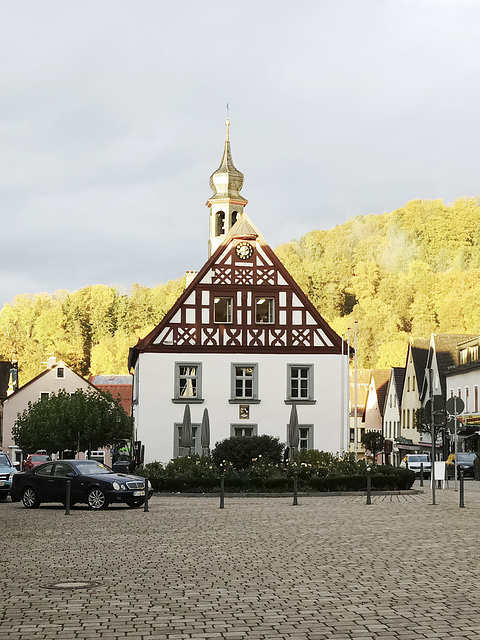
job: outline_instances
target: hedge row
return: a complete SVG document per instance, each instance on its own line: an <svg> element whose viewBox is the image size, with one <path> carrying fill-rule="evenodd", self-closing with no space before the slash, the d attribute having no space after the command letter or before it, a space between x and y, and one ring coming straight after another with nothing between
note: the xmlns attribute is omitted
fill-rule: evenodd
<svg viewBox="0 0 480 640"><path fill-rule="evenodd" d="M227 474L224 478L225 491L230 493L267 492L292 492L294 483L290 477L254 477L250 475L246 477L229 477ZM332 492L339 491L366 491L367 479L366 474L356 475L332 476L322 477L315 475L305 480L299 480L298 487L300 491ZM151 478L153 486L156 491L163 492L213 493L220 491L220 477L200 478L185 477L163 477ZM393 467L377 466L372 474L372 490L403 490L410 489L415 479L415 475L412 471Z"/></svg>

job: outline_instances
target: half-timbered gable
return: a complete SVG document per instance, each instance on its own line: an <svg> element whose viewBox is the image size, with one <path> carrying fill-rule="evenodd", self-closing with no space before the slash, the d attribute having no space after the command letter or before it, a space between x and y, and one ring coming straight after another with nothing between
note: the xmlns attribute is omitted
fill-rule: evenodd
<svg viewBox="0 0 480 640"><path fill-rule="evenodd" d="M154 352L183 351L210 351L227 352L232 350L274 352L341 353L341 339L326 323L287 271L244 213L231 230L224 241L157 328L137 346L137 350Z"/></svg>

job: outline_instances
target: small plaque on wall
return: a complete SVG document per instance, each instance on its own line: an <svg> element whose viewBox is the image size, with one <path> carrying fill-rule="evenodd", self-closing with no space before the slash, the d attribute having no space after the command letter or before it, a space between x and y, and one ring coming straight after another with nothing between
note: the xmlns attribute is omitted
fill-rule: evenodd
<svg viewBox="0 0 480 640"><path fill-rule="evenodd" d="M250 411L249 413L250 408L249 405L239 405L239 419L249 419L250 417Z"/></svg>

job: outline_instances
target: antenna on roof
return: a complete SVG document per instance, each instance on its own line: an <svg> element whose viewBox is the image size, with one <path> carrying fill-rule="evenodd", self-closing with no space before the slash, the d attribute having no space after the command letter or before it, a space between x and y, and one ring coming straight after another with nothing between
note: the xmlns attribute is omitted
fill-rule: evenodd
<svg viewBox="0 0 480 640"><path fill-rule="evenodd" d="M227 103L226 106L226 140L229 141L229 128L230 124L229 115L229 103Z"/></svg>

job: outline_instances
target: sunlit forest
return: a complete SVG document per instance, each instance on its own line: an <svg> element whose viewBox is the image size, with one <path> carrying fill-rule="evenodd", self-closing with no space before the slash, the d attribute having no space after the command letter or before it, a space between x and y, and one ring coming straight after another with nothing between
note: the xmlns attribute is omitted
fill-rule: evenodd
<svg viewBox="0 0 480 640"><path fill-rule="evenodd" d="M480 200L476 198L459 198L452 204L444 204L442 200L415 200L394 211L378 215L358 216L330 230L313 230L302 237L277 247L276 253L322 315L340 335L344 335L357 319L358 365L365 368L385 368L405 365L406 345L410 337L427 337L432 333L480 333ZM110 286L93 285L74 292L58 291L52 294L19 295L0 311L0 355L3 360L18 360L21 385L43 370L48 356L55 355L82 375L127 373L128 350L160 321L184 289L184 276L164 284L151 288L135 284L127 295Z"/></svg>

